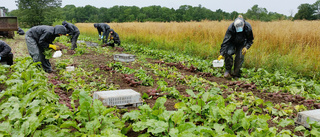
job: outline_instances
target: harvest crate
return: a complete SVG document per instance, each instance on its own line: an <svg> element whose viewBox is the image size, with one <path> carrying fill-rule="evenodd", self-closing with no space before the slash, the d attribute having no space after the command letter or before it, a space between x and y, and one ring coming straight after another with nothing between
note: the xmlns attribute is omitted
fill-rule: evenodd
<svg viewBox="0 0 320 137"><path fill-rule="evenodd" d="M103 105L108 106L116 106L120 108L131 107L137 107L141 105L142 105L141 97L140 93L137 92L131 89L124 89L120 90L102 91L94 92L93 95L93 99L100 99L98 100L102 101Z"/></svg>
<svg viewBox="0 0 320 137"><path fill-rule="evenodd" d="M136 56L135 55L127 54L115 54L114 56L114 60L124 62L130 62L134 61Z"/></svg>
<svg viewBox="0 0 320 137"><path fill-rule="evenodd" d="M316 109L314 110L305 111L301 112L298 112L298 117L297 115L296 123L304 126L305 127L309 128L309 125L306 120L307 120L308 116L310 120L311 121L317 121L320 125L320 109Z"/></svg>

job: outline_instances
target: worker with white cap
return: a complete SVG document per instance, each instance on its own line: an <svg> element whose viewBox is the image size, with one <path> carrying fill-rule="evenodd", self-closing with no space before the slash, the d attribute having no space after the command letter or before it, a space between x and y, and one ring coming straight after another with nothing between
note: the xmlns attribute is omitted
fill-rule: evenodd
<svg viewBox="0 0 320 137"><path fill-rule="evenodd" d="M235 20L228 28L226 33L222 45L221 43L220 55L218 58L218 60L222 59L224 56L225 60L225 70L224 77L229 78L233 76L237 78L241 76L241 74L240 69L244 61L244 57L247 51L251 46L253 44L254 36L253 38L252 28L250 24L244 20L242 16L240 14ZM232 65L234 68L234 72L232 75L231 73ZM235 58L233 62L233 56L235 53Z"/></svg>

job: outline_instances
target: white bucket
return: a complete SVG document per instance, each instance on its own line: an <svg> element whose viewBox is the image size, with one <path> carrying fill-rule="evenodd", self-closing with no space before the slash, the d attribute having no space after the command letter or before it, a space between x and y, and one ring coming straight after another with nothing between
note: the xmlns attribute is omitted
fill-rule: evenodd
<svg viewBox="0 0 320 137"><path fill-rule="evenodd" d="M66 71L74 71L75 67L73 66L67 66L66 69Z"/></svg>
<svg viewBox="0 0 320 137"><path fill-rule="evenodd" d="M62 56L62 52L59 50L57 51L55 51L53 55L53 58L57 58Z"/></svg>
<svg viewBox="0 0 320 137"><path fill-rule="evenodd" d="M224 61L222 58L219 62L219 60L213 60L212 65L213 63L213 67L223 67L224 63Z"/></svg>

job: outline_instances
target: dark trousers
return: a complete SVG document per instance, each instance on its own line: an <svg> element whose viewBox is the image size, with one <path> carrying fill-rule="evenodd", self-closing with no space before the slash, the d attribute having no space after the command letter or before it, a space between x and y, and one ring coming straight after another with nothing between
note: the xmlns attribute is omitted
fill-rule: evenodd
<svg viewBox="0 0 320 137"><path fill-rule="evenodd" d="M227 52L223 55L225 58L225 67L226 71L230 72L231 74L232 65L234 68L234 74L232 75L239 77L241 76L240 69L244 61L244 55L242 55L242 49L244 48L244 44L231 44L233 45L229 45L228 49L227 47ZM235 59L233 59L233 55L235 55Z"/></svg>
<svg viewBox="0 0 320 137"><path fill-rule="evenodd" d="M39 48L38 45L37 41L33 38L28 35L28 31L25 37L27 45L28 51L34 62L41 62L41 65L44 70L44 71L49 72L53 71L51 65L51 64L47 58L46 60L44 53L43 55L44 50L43 48Z"/></svg>
<svg viewBox="0 0 320 137"><path fill-rule="evenodd" d="M103 34L105 34L103 39L103 43L107 43L108 42L109 32L110 34L110 29L108 29L107 28L106 33Z"/></svg>
<svg viewBox="0 0 320 137"><path fill-rule="evenodd" d="M13 65L13 53L9 53L6 57L2 57L0 61L1 62L6 62L8 66L9 65Z"/></svg>
<svg viewBox="0 0 320 137"><path fill-rule="evenodd" d="M77 32L73 34L72 35L71 41L72 45L71 50L75 50L73 49L77 48L77 40L80 34L81 33Z"/></svg>

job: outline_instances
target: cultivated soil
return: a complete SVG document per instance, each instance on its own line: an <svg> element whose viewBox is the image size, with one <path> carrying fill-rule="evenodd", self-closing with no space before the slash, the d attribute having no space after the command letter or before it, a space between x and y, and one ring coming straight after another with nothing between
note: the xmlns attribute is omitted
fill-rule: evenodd
<svg viewBox="0 0 320 137"><path fill-rule="evenodd" d="M143 94L143 93L147 93L148 90L155 90L158 86L156 83L157 76L150 74L155 81L153 86L143 86L138 83L136 84L128 83L125 78L126 76L123 74L115 71L111 68L109 68L105 65L111 62L114 62L112 54L115 53L123 53L134 54L129 52L124 52L125 50L120 47L110 48L112 47L103 47L105 48L109 48L110 53L106 54L98 54L95 52L88 49L88 52L82 55L78 56L72 56L75 52L71 50L67 47L60 43L55 43L63 49L66 49L68 52L63 54L62 58L73 58L74 63L73 66L82 68L86 70L91 71L99 67L101 71L95 75L102 75L106 76L107 81L106 85L119 85L120 89L132 89ZM232 89L237 88L237 91L246 92L252 92L256 96L264 100L265 101L269 101L275 104L285 103L286 104L292 103L292 105L298 105L305 104L309 109L314 106L308 105L306 100L302 97L293 95L286 94L281 92L272 94L265 91L261 91L251 85L255 85L254 83L250 83L250 85L245 85L248 84L244 81L238 81L217 77L199 72L193 68L188 68L179 64L179 62L171 63L173 62L163 62L149 58L146 63L158 63L167 65L169 67L176 66L181 74L188 75L197 75L198 77L202 77L210 81L225 85ZM70 107L70 103L71 99L69 98L72 94L73 91L66 91L66 89L60 88L58 85L54 91L60 96L60 103L65 104ZM168 87L174 86L182 95L189 96L185 91L190 88L186 85L183 85L176 82L165 79L165 81L169 84ZM49 80L52 84L57 85L62 84L60 83L69 84L65 81L61 81L55 78L59 77L58 72L47 74ZM168 98L165 107L169 110L177 110L173 107L178 101L173 98ZM139 69L144 67L143 65L136 63L125 63L125 66L134 69ZM155 97L150 99L145 99L144 103L148 104L152 108L156 101ZM223 96L226 97L233 91L229 91L223 88ZM138 136L139 134L129 130L127 136ZM284 128L278 127L281 129L286 129L294 131L295 126L288 126ZM56 65L56 59L52 58L50 61L53 67ZM27 54L22 56L28 56L27 52L23 51L24 52L20 52L14 57L21 56L20 54ZM126 111L134 110L139 108L132 107L128 107ZM0 91L6 88L4 84L0 84ZM267 123L269 123L270 127L276 125L271 121ZM14 49L15 45L9 45ZM301 135L301 133L296 133L297 135ZM25 43L19 45L23 45L26 46ZM85 67L89 65L92 67ZM90 80L86 81L90 83Z"/></svg>

